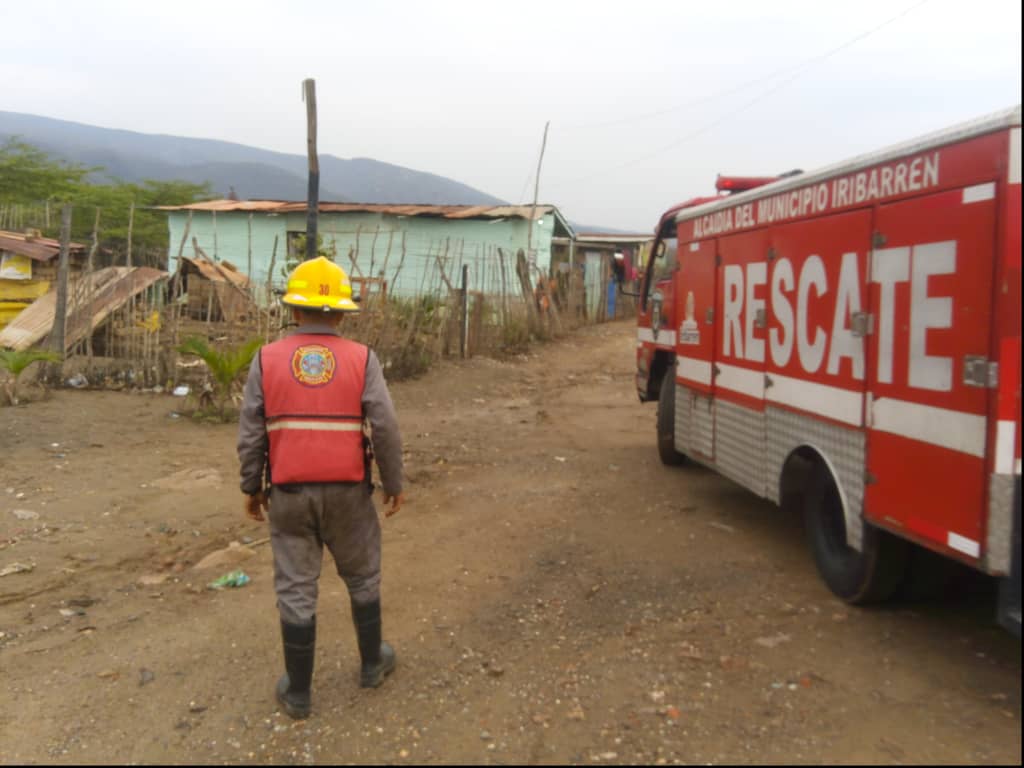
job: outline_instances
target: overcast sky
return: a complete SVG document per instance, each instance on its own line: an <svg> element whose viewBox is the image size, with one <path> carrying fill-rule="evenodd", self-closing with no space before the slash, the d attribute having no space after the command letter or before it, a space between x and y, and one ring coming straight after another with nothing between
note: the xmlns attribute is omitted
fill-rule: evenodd
<svg viewBox="0 0 1024 768"><path fill-rule="evenodd" d="M789 0L565 2L303 2L194 2L0 1L0 109L152 133L222 139L297 154L305 153L305 115L300 82L308 76L317 80L321 152L344 157L369 157L447 176L514 202L529 201L545 120L551 121L539 196L579 222L648 232L671 203L712 191L716 173L771 174L798 167L807 170L1021 102L1021 10L1019 0L865 0L853 3Z"/></svg>

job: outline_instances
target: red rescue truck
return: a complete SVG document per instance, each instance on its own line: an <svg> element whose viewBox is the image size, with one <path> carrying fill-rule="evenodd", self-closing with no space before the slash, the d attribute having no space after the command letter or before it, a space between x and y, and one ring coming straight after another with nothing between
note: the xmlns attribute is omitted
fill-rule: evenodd
<svg viewBox="0 0 1024 768"><path fill-rule="evenodd" d="M907 576L911 542L1001 578L999 621L1020 635L1021 487L1021 111L1018 107L816 171L777 178L719 178L719 195L677 205L662 216L640 289L636 384L641 401L657 400L658 450L666 465L690 460L709 467L777 504L800 504L816 566L833 593L854 604L886 599Z"/></svg>

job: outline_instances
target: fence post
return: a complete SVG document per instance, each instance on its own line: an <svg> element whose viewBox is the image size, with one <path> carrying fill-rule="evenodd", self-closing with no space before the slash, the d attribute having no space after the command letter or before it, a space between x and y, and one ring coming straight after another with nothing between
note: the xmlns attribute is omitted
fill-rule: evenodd
<svg viewBox="0 0 1024 768"><path fill-rule="evenodd" d="M468 331L468 265L462 265L461 295L461 309L460 340L460 355L463 359L466 358L466 347Z"/></svg>
<svg viewBox="0 0 1024 768"><path fill-rule="evenodd" d="M126 266L131 267L133 266L132 257L132 238L135 204L134 197L133 197L130 204L128 228L127 237Z"/></svg>
<svg viewBox="0 0 1024 768"><path fill-rule="evenodd" d="M64 203L62 210L59 259L57 275L56 304L51 341L51 345L59 356L62 364L65 358L66 327L68 296L68 267L72 206L68 203ZM62 367L58 362L56 377L60 379Z"/></svg>

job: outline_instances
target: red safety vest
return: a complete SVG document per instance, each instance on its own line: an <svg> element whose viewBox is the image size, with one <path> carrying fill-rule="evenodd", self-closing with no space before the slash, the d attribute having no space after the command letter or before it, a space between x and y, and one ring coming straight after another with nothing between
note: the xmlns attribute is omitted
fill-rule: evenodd
<svg viewBox="0 0 1024 768"><path fill-rule="evenodd" d="M369 349L361 344L328 334L296 334L261 348L261 366L272 483L277 484L316 482L358 482L365 479L362 400Z"/></svg>

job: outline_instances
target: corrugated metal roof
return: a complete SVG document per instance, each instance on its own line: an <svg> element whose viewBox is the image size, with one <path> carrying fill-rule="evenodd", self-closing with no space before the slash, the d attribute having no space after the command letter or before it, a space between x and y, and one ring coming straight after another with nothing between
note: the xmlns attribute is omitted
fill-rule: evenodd
<svg viewBox="0 0 1024 768"><path fill-rule="evenodd" d="M403 216L432 216L451 219L487 218L529 218L533 208L529 205L511 206L396 204L319 202L319 213L352 213L359 212ZM257 200L247 201L217 200L178 206L158 206L158 210L170 211L241 212L284 213L302 212L306 210L306 202L264 201ZM536 216L545 215L556 209L551 205L537 205Z"/></svg>
<svg viewBox="0 0 1024 768"><path fill-rule="evenodd" d="M227 199L223 199L173 206L154 206L153 209L168 211L189 210L211 212L278 212L282 206L295 205L287 201L257 200L240 201Z"/></svg>
<svg viewBox="0 0 1024 768"><path fill-rule="evenodd" d="M445 217L447 218L457 219L478 217L495 218L518 218L529 219L533 210L532 206L525 205L521 206L496 206L484 208L477 206L466 207ZM549 205L537 205L535 215L539 217L550 213L554 207Z"/></svg>
<svg viewBox="0 0 1024 768"><path fill-rule="evenodd" d="M60 244L59 240L41 237L30 238L23 233L12 232L0 230L0 250L29 258L38 261L48 261L58 256L60 251ZM85 253L85 246L81 244L72 242L69 249L69 254L77 256Z"/></svg>
<svg viewBox="0 0 1024 768"><path fill-rule="evenodd" d="M168 273L147 267L108 267L97 271L82 280L92 280L91 288L83 284L79 285L69 298L66 332L66 348L70 348L85 338L114 311L125 304L131 297L140 293L159 280L168 278ZM22 311L15 319L0 332L0 346L17 350L26 349L41 341L51 332L56 312L56 290L51 290Z"/></svg>
<svg viewBox="0 0 1024 768"><path fill-rule="evenodd" d="M244 290L249 286L249 279L237 270L235 266L229 262L214 262L198 257L193 258L182 257L184 261L192 265L206 278L215 282L224 282L232 284Z"/></svg>
<svg viewBox="0 0 1024 768"><path fill-rule="evenodd" d="M578 232L576 238L577 242L612 243L633 243L649 241L654 239L654 235L650 233L641 234L639 233L612 233L590 232Z"/></svg>

